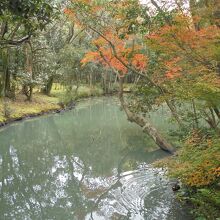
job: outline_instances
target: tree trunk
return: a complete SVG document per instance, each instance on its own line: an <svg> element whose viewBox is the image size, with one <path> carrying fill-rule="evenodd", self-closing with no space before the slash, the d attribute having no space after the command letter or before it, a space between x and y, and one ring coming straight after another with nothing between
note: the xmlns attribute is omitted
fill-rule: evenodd
<svg viewBox="0 0 220 220"><path fill-rule="evenodd" d="M89 74L89 79L90 77L89 83L91 89L93 86L92 72L92 68Z"/></svg>
<svg viewBox="0 0 220 220"><path fill-rule="evenodd" d="M33 57L31 44L32 43L28 42L27 41L25 50L26 58L26 70L28 74L29 72L31 79L29 80L33 79ZM30 101L32 101L33 89L33 85L31 81L27 87L29 87L29 89L27 89L25 95L27 96L27 100Z"/></svg>
<svg viewBox="0 0 220 220"><path fill-rule="evenodd" d="M5 70L5 82L4 86L5 84L4 92L5 96L10 98L11 97L10 94L10 77L11 79L10 74L8 67L8 65Z"/></svg>
<svg viewBox="0 0 220 220"><path fill-rule="evenodd" d="M175 107L169 100L165 100L166 103L171 112L172 116L174 117L180 128L184 127L184 125L177 112Z"/></svg>
<svg viewBox="0 0 220 220"><path fill-rule="evenodd" d="M32 101L33 91L33 86L31 85L30 84L27 98L27 100L31 102Z"/></svg>
<svg viewBox="0 0 220 220"><path fill-rule="evenodd" d="M219 120L220 118L220 113L218 108L214 105L213 109L216 114L218 118Z"/></svg>
<svg viewBox="0 0 220 220"><path fill-rule="evenodd" d="M1 54L1 58L0 58L1 63L1 67L0 68L2 73L1 80L1 96L6 97L4 96L9 96L10 90L10 75L8 67L8 48L4 49L2 49Z"/></svg>
<svg viewBox="0 0 220 220"><path fill-rule="evenodd" d="M104 94L108 94L108 89L107 76L107 72L104 72L103 75L103 88Z"/></svg>
<svg viewBox="0 0 220 220"><path fill-rule="evenodd" d="M144 117L130 111L127 106L124 100L123 93L123 79L121 76L119 79L119 98L122 106L130 122L134 122L141 127L142 127L143 131L144 132L148 134L161 149L170 153L174 153L175 151L175 150L171 144L165 139L162 136L152 124Z"/></svg>
<svg viewBox="0 0 220 220"><path fill-rule="evenodd" d="M198 129L199 127L199 123L196 109L195 101L192 99L193 112L194 116L195 128Z"/></svg>
<svg viewBox="0 0 220 220"><path fill-rule="evenodd" d="M3 95L4 91L3 92L4 89L4 72L3 59L2 55L3 53L1 49L0 50L0 96L1 98L4 94Z"/></svg>
<svg viewBox="0 0 220 220"><path fill-rule="evenodd" d="M192 20L194 27L196 31L199 31L200 27L199 28L199 24L198 21L194 18L196 17L198 13L197 12L197 4L196 0L190 0L189 2L191 17L192 15Z"/></svg>
<svg viewBox="0 0 220 220"><path fill-rule="evenodd" d="M42 92L47 95L51 95L50 94L53 84L54 79L52 75L50 78L49 76L49 78L45 87L45 88L42 89Z"/></svg>

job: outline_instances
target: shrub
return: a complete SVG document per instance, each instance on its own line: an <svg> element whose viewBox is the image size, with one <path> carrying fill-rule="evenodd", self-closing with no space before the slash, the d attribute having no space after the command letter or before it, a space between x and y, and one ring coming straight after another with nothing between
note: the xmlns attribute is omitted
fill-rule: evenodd
<svg viewBox="0 0 220 220"><path fill-rule="evenodd" d="M220 188L219 184L220 178L220 138L215 136L208 136L201 132L194 131L186 140L178 154L170 158L156 164L160 166L162 165L168 167L168 172L170 176L175 177L180 179L183 184L183 191L186 191L187 196L182 191L182 199L192 202L191 203L194 207L194 214L202 219L215 219L220 216Z"/></svg>

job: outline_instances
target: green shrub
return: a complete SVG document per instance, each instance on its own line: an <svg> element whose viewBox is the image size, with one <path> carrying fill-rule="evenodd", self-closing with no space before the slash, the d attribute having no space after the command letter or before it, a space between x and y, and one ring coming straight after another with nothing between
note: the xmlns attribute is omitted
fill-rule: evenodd
<svg viewBox="0 0 220 220"><path fill-rule="evenodd" d="M192 204L194 208L193 212L198 219L202 219L213 220L217 219L220 215L220 147L220 138L210 134L205 136L203 132L194 131L191 134L178 152L176 156L157 163L158 166L164 166L168 167L169 175L176 178L180 179L183 185L182 190L179 194L179 198L182 200L187 200Z"/></svg>
<svg viewBox="0 0 220 220"><path fill-rule="evenodd" d="M90 87L83 87L83 86L78 89L77 94L75 90L69 91L68 90L63 94L59 96L59 104L63 107L67 106L68 104L81 98L86 98L94 96L99 96L103 95L103 90L98 87L88 88Z"/></svg>

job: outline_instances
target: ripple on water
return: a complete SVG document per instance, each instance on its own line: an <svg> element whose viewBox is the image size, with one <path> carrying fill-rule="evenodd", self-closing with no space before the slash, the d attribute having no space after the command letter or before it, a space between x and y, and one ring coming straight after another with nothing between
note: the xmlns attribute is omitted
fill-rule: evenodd
<svg viewBox="0 0 220 220"><path fill-rule="evenodd" d="M115 219L114 216L125 216L130 219L147 219L151 220L158 219L169 219L171 208L174 201L174 196L171 189L168 185L169 183L167 178L165 178L163 169L155 168L149 165L142 166L139 169L134 171L125 172L121 174L119 179L120 185L119 187L113 187L109 192L107 197L100 202L99 207L99 214L107 219Z"/></svg>

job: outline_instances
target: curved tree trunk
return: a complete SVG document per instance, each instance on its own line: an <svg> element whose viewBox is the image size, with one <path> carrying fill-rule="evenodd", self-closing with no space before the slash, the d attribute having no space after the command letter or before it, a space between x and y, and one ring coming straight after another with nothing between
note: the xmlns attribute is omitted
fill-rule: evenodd
<svg viewBox="0 0 220 220"><path fill-rule="evenodd" d="M119 98L122 106L127 116L129 121L134 122L141 127L142 127L143 131L144 132L148 134L161 149L170 153L173 153L175 150L171 144L164 138L162 136L154 126L144 117L135 113L131 112L127 106L127 105L124 100L123 93L123 78L119 78Z"/></svg>

